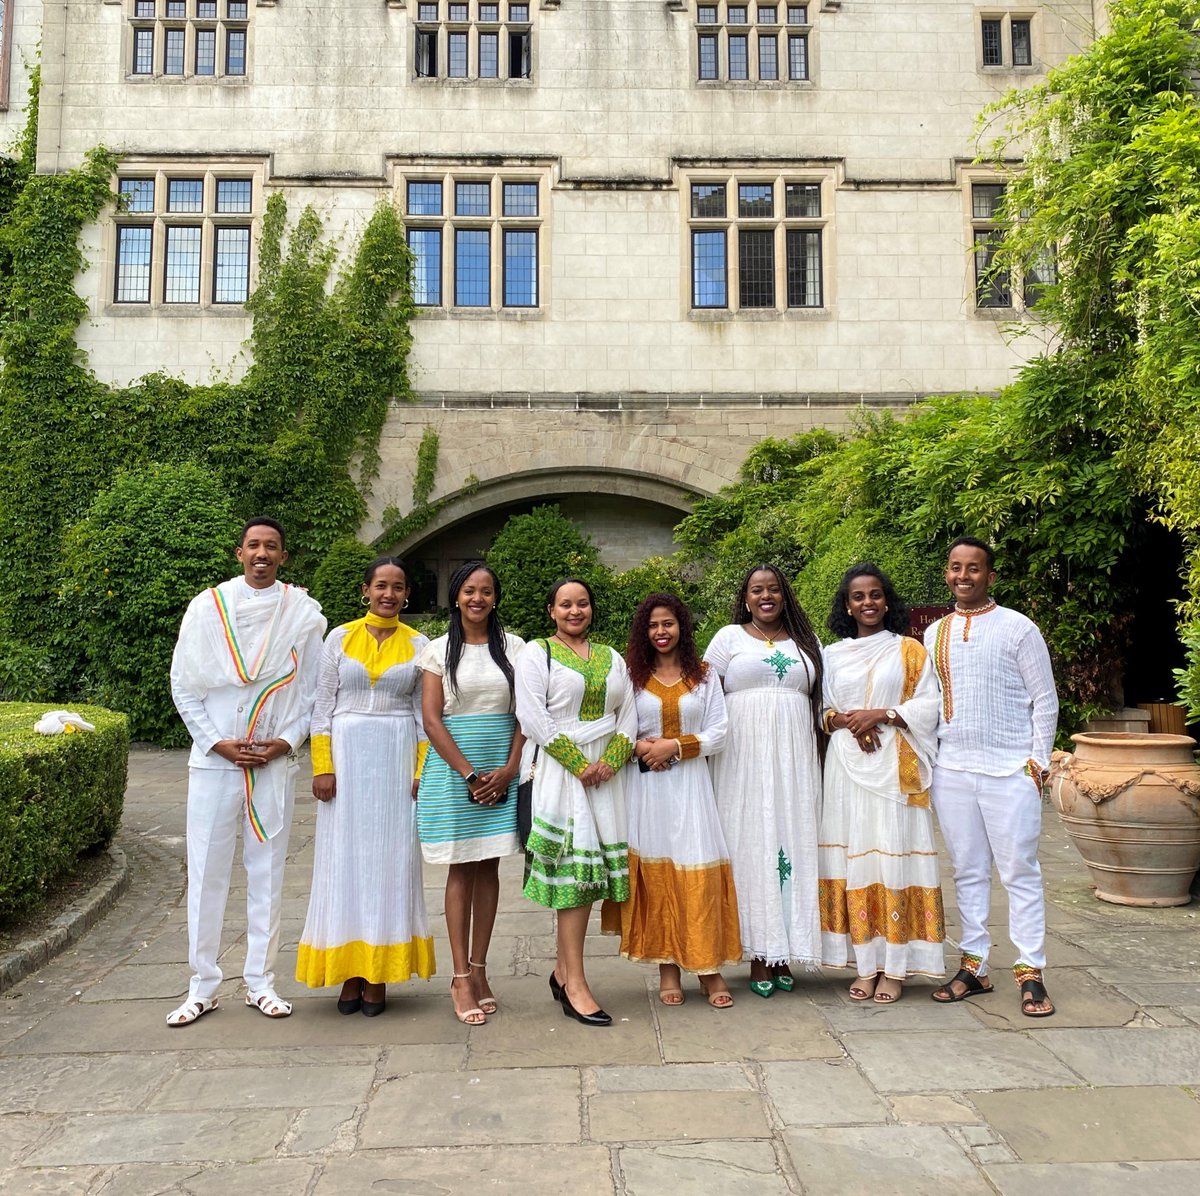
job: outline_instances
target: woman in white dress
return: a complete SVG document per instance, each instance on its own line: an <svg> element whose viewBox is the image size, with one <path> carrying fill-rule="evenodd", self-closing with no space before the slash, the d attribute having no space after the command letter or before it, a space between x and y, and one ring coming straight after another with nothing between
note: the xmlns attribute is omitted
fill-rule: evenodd
<svg viewBox="0 0 1200 1196"><path fill-rule="evenodd" d="M450 624L448 633L430 642L417 662L423 671L423 721L431 746L421 776L416 816L425 862L449 864L445 894L445 913L453 964L451 991L456 1018L467 1025L479 1025L499 1008L487 979L486 962L499 898L499 857L518 853L516 783L524 739L516 725L513 689L514 662L525 642L503 630L497 612L501 596L500 580L484 561L474 559L461 566L449 580Z"/></svg>
<svg viewBox="0 0 1200 1196"><path fill-rule="evenodd" d="M730 725L724 751L713 758L713 783L721 821L733 863L743 954L751 960L751 990L762 997L793 989L792 961L813 969L820 964L817 851L821 794L821 647L785 576L775 565L755 566L744 578L735 603L732 624L719 630L704 655L723 682Z"/></svg>
<svg viewBox="0 0 1200 1196"><path fill-rule="evenodd" d="M836 593L828 625L841 639L825 651L824 723L831 735L825 764L820 873L823 963L835 967L856 966L857 977L849 989L851 999L887 1004L898 1000L909 975L943 976L944 919L929 793L937 741L939 694L931 660L921 642L906 636L909 612L885 574L869 561L848 569Z"/></svg>
<svg viewBox="0 0 1200 1196"><path fill-rule="evenodd" d="M362 589L366 616L332 630L324 646L312 724L313 791L318 801L312 891L297 960L297 979L311 988L342 983L338 1012L376 1016L385 1009L385 985L418 976L427 979L435 972L434 950L424 903L414 804L418 758L427 746L422 729L419 656L429 640L398 620L410 592L407 566L397 557L380 557L367 568Z"/></svg>
<svg viewBox="0 0 1200 1196"><path fill-rule="evenodd" d="M637 720L633 693L623 658L609 646L587 640L595 610L589 585L579 578L559 580L550 591L547 610L557 629L548 639L531 641L523 651L516 665L517 718L527 739L522 774L532 773L532 827L527 840L526 897L557 912L557 960L549 984L565 1015L592 1027L612 1024L592 993L584 969L584 944L592 903L597 900L625 901L629 891L625 796L623 769L632 754Z"/></svg>
<svg viewBox="0 0 1200 1196"><path fill-rule="evenodd" d="M621 952L627 959L659 963L659 1000L668 1007L684 1004L680 969L695 973L710 1005L725 1009L734 1003L719 968L742 958L733 871L717 811L707 762L724 746L727 726L725 703L719 679L697 656L690 612L676 596L655 592L642 601L633 618L626 658L635 691L638 716L637 768L628 771L630 897L621 907Z"/></svg>

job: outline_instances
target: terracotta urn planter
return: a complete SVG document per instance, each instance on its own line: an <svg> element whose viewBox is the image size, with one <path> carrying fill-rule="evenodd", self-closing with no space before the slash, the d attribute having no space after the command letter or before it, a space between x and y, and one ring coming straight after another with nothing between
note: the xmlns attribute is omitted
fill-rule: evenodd
<svg viewBox="0 0 1200 1196"><path fill-rule="evenodd" d="M1200 766L1192 755L1197 741L1185 735L1114 732L1093 732L1074 735L1075 753L1054 752L1050 777L1051 792L1063 824L1094 878L1097 898L1122 905L1169 906L1188 904L1190 883L1200 864Z"/></svg>

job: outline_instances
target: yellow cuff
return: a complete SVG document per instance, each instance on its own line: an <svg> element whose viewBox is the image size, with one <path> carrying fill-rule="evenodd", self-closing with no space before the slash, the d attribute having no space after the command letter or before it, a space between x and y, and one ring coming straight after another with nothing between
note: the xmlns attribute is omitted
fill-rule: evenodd
<svg viewBox="0 0 1200 1196"><path fill-rule="evenodd" d="M423 771L429 748L429 740L422 740L418 743L416 765L414 775L414 779L420 779Z"/></svg>
<svg viewBox="0 0 1200 1196"><path fill-rule="evenodd" d="M311 736L311 751L313 776L334 773L331 748L331 735L320 734Z"/></svg>
<svg viewBox="0 0 1200 1196"><path fill-rule="evenodd" d="M690 759L699 757L701 753L701 744L699 738L693 735L684 735L679 737L677 741L679 745L680 751L679 758L682 760Z"/></svg>

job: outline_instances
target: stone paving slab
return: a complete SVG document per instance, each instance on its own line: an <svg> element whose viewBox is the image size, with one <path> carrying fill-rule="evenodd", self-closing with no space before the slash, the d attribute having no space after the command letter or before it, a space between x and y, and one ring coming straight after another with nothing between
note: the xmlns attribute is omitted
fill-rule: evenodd
<svg viewBox="0 0 1200 1196"><path fill-rule="evenodd" d="M887 1122L888 1108L850 1061L771 1062L762 1066L766 1090L783 1125L792 1126L849 1125Z"/></svg>
<svg viewBox="0 0 1200 1196"><path fill-rule="evenodd" d="M235 1112L95 1114L64 1117L51 1139L38 1143L21 1161L36 1166L66 1166L85 1163L204 1161L219 1160L241 1161L274 1157L276 1147L288 1129L290 1114L281 1110L239 1110Z"/></svg>
<svg viewBox="0 0 1200 1196"><path fill-rule="evenodd" d="M793 1129L784 1132L784 1140L804 1192L810 1196L861 1196L865 1191L910 1196L991 1196L992 1190L963 1152L942 1129L933 1127L884 1126L847 1128Z"/></svg>
<svg viewBox="0 0 1200 1196"><path fill-rule="evenodd" d="M526 1196L543 1193L569 1192L571 1196L611 1196L614 1190L609 1150L603 1146L584 1145L580 1146L508 1146L500 1148L468 1148L430 1152L382 1150L361 1150L353 1155L329 1159L313 1191L313 1196L344 1196L348 1193L410 1194L414 1196L441 1196L453 1193L487 1193L491 1196Z"/></svg>
<svg viewBox="0 0 1200 1196"><path fill-rule="evenodd" d="M719 1192L726 1196L784 1196L791 1191L770 1143L752 1140L730 1142L718 1140L698 1143L622 1148L619 1155L626 1196L661 1196L665 1192Z"/></svg>
<svg viewBox="0 0 1200 1196"><path fill-rule="evenodd" d="M844 1046L872 1084L882 1092L932 1092L940 1090L964 1091L985 1086L996 1089L1078 1085L1080 1076L1042 1046L1023 1034L991 1034L982 1039L974 1033L953 1031L942 1034L915 1032L899 1035L880 1032L847 1034L843 1038Z"/></svg>
<svg viewBox="0 0 1200 1196"><path fill-rule="evenodd" d="M135 1164L107 1167L28 1168L17 1172L0 1173L0 1189L8 1196L91 1196L99 1191L105 1196L182 1196L239 1196L243 1193L252 1193L256 1196L295 1196L306 1191L316 1168L315 1163L287 1160L266 1160L245 1164Z"/></svg>
<svg viewBox="0 0 1200 1196"><path fill-rule="evenodd" d="M1044 1031L1032 1036L1089 1083L1099 1085L1200 1085L1200 1028L1148 1028L1119 1030L1111 1029Z"/></svg>
<svg viewBox="0 0 1200 1196"><path fill-rule="evenodd" d="M1200 1191L1200 1162L1126 1162L1122 1163L1066 1164L1018 1164L986 1167L986 1174L1000 1196L1059 1196L1072 1192L1093 1196L1179 1196L1189 1191Z"/></svg>
<svg viewBox="0 0 1200 1196"><path fill-rule="evenodd" d="M764 1061L811 1058L840 1058L843 1053L816 1005L797 992L776 995L764 1001L726 975L737 1003L732 1009L718 1010L698 1001L657 1013L664 1060L671 1063L688 1062L734 1062L749 1059Z"/></svg>
<svg viewBox="0 0 1200 1196"><path fill-rule="evenodd" d="M365 1148L578 1143L581 1139L581 1089L579 1072L571 1068L531 1068L527 1070L494 1070L477 1073L428 1073L401 1078L385 1084L373 1100L363 1122L359 1144Z"/></svg>
<svg viewBox="0 0 1200 1196"><path fill-rule="evenodd" d="M588 1121L591 1140L618 1143L657 1140L683 1141L704 1139L771 1138L772 1132L761 1097L757 1092L718 1092L675 1090L666 1092L645 1091L597 1094L588 1100Z"/></svg>
<svg viewBox="0 0 1200 1196"><path fill-rule="evenodd" d="M193 1069L173 1075L155 1096L154 1109L163 1111L195 1109L248 1108L306 1108L316 1105L355 1105L366 1101L375 1083L377 1067L372 1063L353 1066L329 1064L310 1066L292 1065Z"/></svg>
<svg viewBox="0 0 1200 1196"><path fill-rule="evenodd" d="M317 1038L330 1045L410 1043L464 1039L467 1030L441 1009L443 1001L426 998L390 999L387 1013L375 1018L338 1016L333 998L311 998L297 1003L293 1017L269 1020L236 997L221 1001L221 1007L182 1029L169 1027L165 1021L171 1003L159 1001L129 1001L88 1005L69 1005L46 1017L24 1035L0 1048L0 1054L58 1054L96 1051L191 1050L218 1047L304 1046Z"/></svg>
<svg viewBox="0 0 1200 1196"><path fill-rule="evenodd" d="M99 1055L82 1057L22 1058L6 1060L0 1070L0 1113L19 1112L123 1111L141 1105L176 1069L175 1059L169 1057L145 1056L125 1059L114 1056Z"/></svg>
<svg viewBox="0 0 1200 1196"><path fill-rule="evenodd" d="M49 1120L20 1113L0 1114L0 1167L14 1163L21 1157L41 1138L51 1132L53 1123Z"/></svg>
<svg viewBox="0 0 1200 1196"><path fill-rule="evenodd" d="M1169 1160L1200 1158L1200 1102L1182 1089L1165 1087L1123 1087L970 1094L974 1103L1022 1161L1037 1163Z"/></svg>
<svg viewBox="0 0 1200 1196"><path fill-rule="evenodd" d="M946 1093L931 1094L917 1093L890 1096L889 1103L896 1120L903 1124L924 1124L952 1126L979 1122L981 1118L978 1110L972 1107L958 1094Z"/></svg>
<svg viewBox="0 0 1200 1196"><path fill-rule="evenodd" d="M1037 1025L1049 1027L1052 1023L1055 1030L1073 1027L1117 1027L1127 1025L1139 1010L1136 1004L1093 979L1080 969L1055 969L1046 973L1048 991L1057 1010L1052 1018L1039 1021L1021 1014L1019 991L1010 976L997 973L993 981L999 988L998 996L981 999L976 998L960 1002L980 1024L1000 1029L1028 1030Z"/></svg>
<svg viewBox="0 0 1200 1196"><path fill-rule="evenodd" d="M586 1074L597 1092L734 1091L754 1088L745 1068L730 1064L677 1064L663 1067L595 1067Z"/></svg>
<svg viewBox="0 0 1200 1196"><path fill-rule="evenodd" d="M165 962L164 963L124 966L119 967L98 980L83 991L80 1000L85 1003L94 1003L119 1000L160 999L166 1002L173 1000L181 1001L187 996L189 985L189 972L185 963ZM184 948L186 960L186 938Z"/></svg>

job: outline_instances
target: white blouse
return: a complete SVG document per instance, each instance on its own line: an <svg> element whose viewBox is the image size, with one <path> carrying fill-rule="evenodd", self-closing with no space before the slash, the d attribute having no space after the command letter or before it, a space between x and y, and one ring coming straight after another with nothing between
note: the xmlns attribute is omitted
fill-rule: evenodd
<svg viewBox="0 0 1200 1196"><path fill-rule="evenodd" d="M443 678L443 716L510 713L515 711L514 695L504 674L492 657L488 644L463 644L455 678L456 684L452 687L446 677L446 656L449 640L448 635L443 635L428 643L416 662L420 669ZM506 653L510 662L514 664L525 643L516 635L505 633Z"/></svg>

